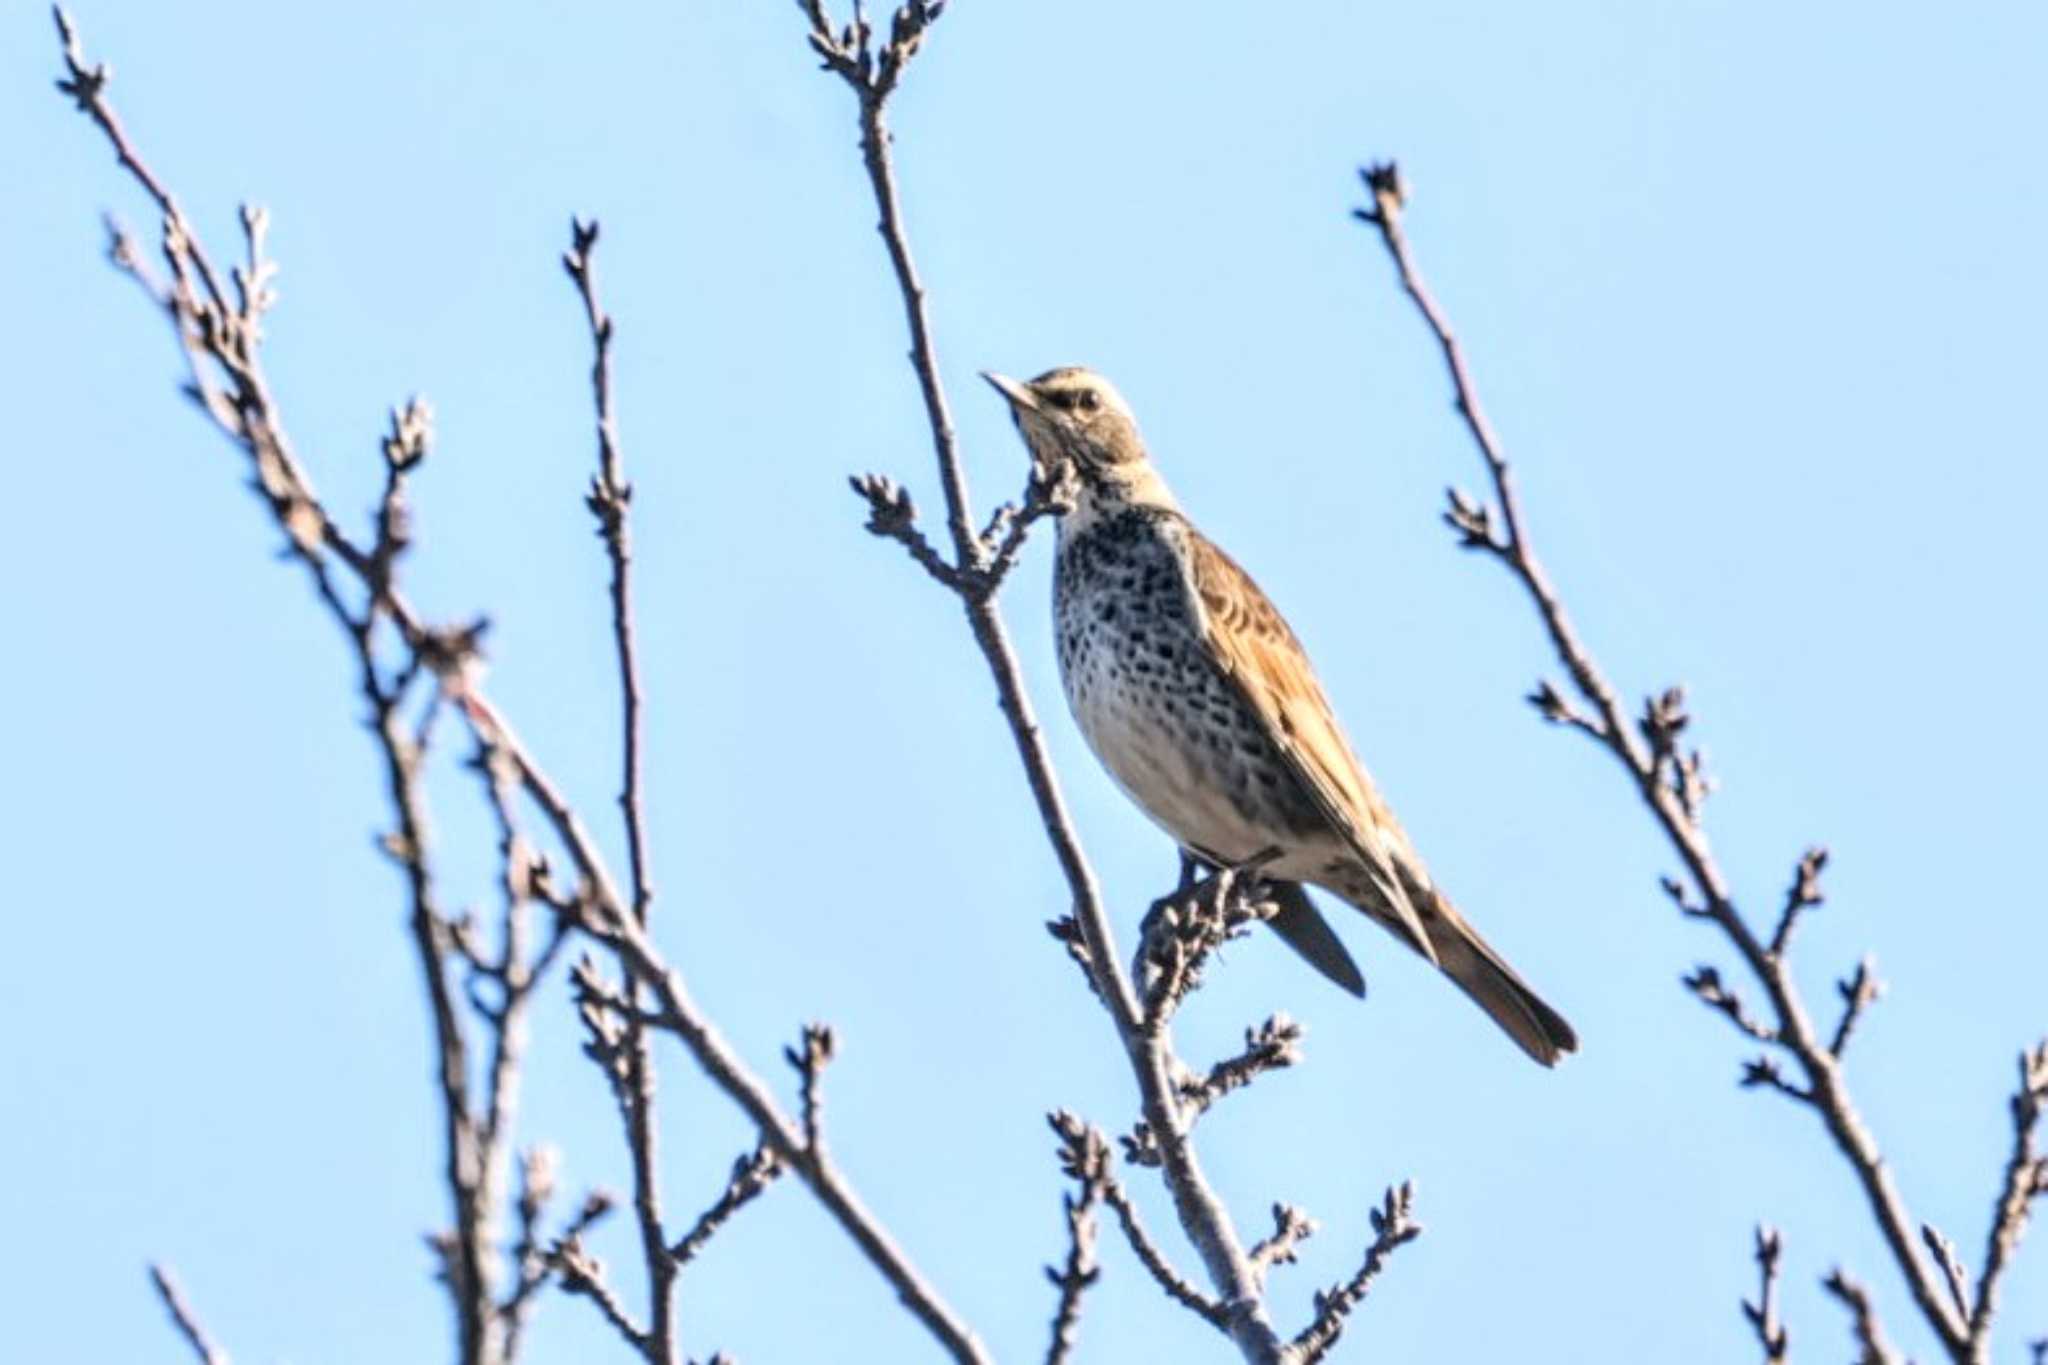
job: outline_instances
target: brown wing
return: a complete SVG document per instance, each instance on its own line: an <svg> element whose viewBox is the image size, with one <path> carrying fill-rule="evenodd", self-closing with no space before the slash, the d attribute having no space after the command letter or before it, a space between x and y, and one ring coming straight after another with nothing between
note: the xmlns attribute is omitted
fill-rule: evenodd
<svg viewBox="0 0 2048 1365"><path fill-rule="evenodd" d="M1400 880L1390 842L1413 860L1406 838L1371 784L1346 741L1302 647L1280 613L1241 567L1189 527L1188 535L1196 613L1212 661L1261 723L1264 731L1333 828L1351 845L1388 905L1399 916L1419 951L1435 965L1438 957Z"/></svg>

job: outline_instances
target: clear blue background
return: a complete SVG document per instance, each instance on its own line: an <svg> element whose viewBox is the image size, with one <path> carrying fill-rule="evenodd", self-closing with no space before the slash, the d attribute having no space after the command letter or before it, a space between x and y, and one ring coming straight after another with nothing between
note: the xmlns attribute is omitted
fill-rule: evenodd
<svg viewBox="0 0 2048 1365"><path fill-rule="evenodd" d="M1713 834L1755 914L1772 912L1802 844L1831 843L1830 897L1797 945L1811 999L1868 948L1895 987L1858 1038L1851 1075L1914 1207L1980 1255L2017 1048L2043 1031L2041 607L2044 39L2039 5L1421 4L1212 8L962 3L940 23L896 105L904 192L981 507L1019 486L1023 455L975 370L1089 362L1119 381L1186 505L1262 579L1308 641L1358 743L1445 883L1580 1029L1585 1051L1553 1074L1528 1066L1469 1005L1361 921L1343 923L1375 986L1358 1007L1259 938L1234 948L1181 1029L1197 1061L1276 1007L1308 1022L1307 1062L1205 1120L1201 1150L1249 1236L1283 1197L1325 1224L1274 1292L1287 1319L1355 1265L1378 1191L1413 1176L1426 1226L1354 1321L1346 1359L1556 1362L1744 1360L1752 1223L1786 1227L1786 1309L1803 1359L1845 1357L1846 1321L1816 1281L1838 1259L1879 1290L1895 1338L1929 1355L1844 1168L1808 1114L1733 1086L1744 1049L1675 982L1725 952L1656 892L1670 859L1609 763L1517 700L1550 661L1525 605L1495 566L1460 557L1436 519L1443 484L1480 482L1434 355L1372 238L1347 219L1358 161L1397 154L1414 185L1410 229L1519 465L1535 532L1598 654L1631 694L1683 678L1720 776ZM660 937L745 1054L788 1089L778 1050L812 1016L839 1028L832 1138L868 1199L1005 1360L1041 1352L1062 1225L1045 1109L1064 1104L1116 1129L1134 1106L1107 1024L1041 926L1064 902L980 663L950 602L862 529L844 474L877 467L939 503L843 88L813 69L791 4L96 4L77 14L121 111L223 257L241 197L271 204L283 274L268 359L297 442L339 513L368 509L385 407L419 390L437 406L439 444L419 484L415 594L436 614L494 613L495 692L594 818L609 816L616 724L599 552L578 497L592 465L582 326L556 262L571 212L599 214L639 525ZM181 367L161 323L99 257L102 206L153 229L95 133L50 90L56 49L39 6L11 6L0 46L0 238L10 275L3 711L10 933L0 964L0 1202L10 1358L43 1362L178 1358L141 1268L164 1257L242 1361L435 1360L449 1329L419 1236L442 1218L420 992L395 878L372 849L383 798L343 651L247 493L237 456L175 395ZM801 1191L779 1188L735 1224L681 1283L684 1345L759 1362L929 1359L930 1346ZM1074 806L1126 937L1173 855L1099 774L1057 702L1037 542L1007 602ZM540 1018L526 1134L561 1144L570 1191L625 1179L615 1123L556 985ZM1084 1360L1224 1357L1113 1240L1082 1331ZM669 1050L663 1078L670 1211L693 1216L749 1138L734 1111ZM436 787L455 900L489 901L470 786L458 773ZM2048 1249L2033 1247L2009 1280L2002 1359L2048 1328ZM534 1359L604 1358L588 1304L548 1299ZM623 1221L598 1239L624 1285L633 1260ZM1134 1177L1154 1224L1172 1226L1155 1183Z"/></svg>

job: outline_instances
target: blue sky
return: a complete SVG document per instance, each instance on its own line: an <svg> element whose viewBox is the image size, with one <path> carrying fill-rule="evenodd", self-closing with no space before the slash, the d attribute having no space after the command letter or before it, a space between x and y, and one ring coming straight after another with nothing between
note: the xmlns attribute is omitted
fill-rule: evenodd
<svg viewBox="0 0 2048 1365"><path fill-rule="evenodd" d="M1847 1354L1846 1324L1816 1282L1838 1259L1879 1290L1895 1337L1927 1353L1844 1170L1808 1116L1732 1085L1744 1052L1675 982L1723 952L1656 892L1669 859L1612 767L1519 703L1548 654L1498 569L1458 555L1435 517L1443 484L1480 482L1432 351L1370 237L1347 219L1359 161L1398 155L1415 193L1408 227L1518 464L1536 536L1598 654L1630 693L1685 680L1724 792L1710 807L1715 843L1752 906L1773 906L1804 843L1831 844L1830 901L1801 932L1799 972L1814 1001L1866 949L1894 986L1855 1044L1851 1077L1915 1210L1977 1252L2003 1147L2012 1053L2044 1031L2039 884L2042 444L2033 411L2048 300L2038 5L1293 5L1280 12L962 3L942 20L895 107L904 194L980 506L1015 493L1024 457L977 371L1090 363L1118 381L1186 506L1265 583L1308 643L1355 739L1445 885L1580 1030L1584 1052L1553 1074L1529 1066L1459 997L1362 921L1340 921L1375 988L1360 1007L1260 939L1237 946L1182 1021L1184 1051L1205 1059L1277 1007L1308 1024L1307 1061L1204 1121L1203 1154L1245 1227L1286 1198L1324 1223L1276 1292L1286 1316L1355 1265L1380 1188L1413 1176L1427 1235L1393 1263L1339 1358L1611 1362L1745 1359L1752 1223L1786 1229L1786 1310L1802 1357ZM834 1023L833 1140L867 1197L1004 1359L1041 1352L1062 1225L1045 1109L1125 1126L1133 1098L1106 1024L1040 926L1064 898L958 611L861 525L843 475L874 467L940 504L844 92L808 61L794 5L122 4L75 11L138 138L222 253L243 197L270 204L282 274L268 360L297 443L337 511L370 506L384 410L418 391L436 405L439 445L419 481L415 595L436 614L493 613L494 692L594 818L609 813L615 721L599 557L579 496L591 468L582 326L556 262L571 213L599 215L639 533L661 939L732 1037L767 1072L806 1018ZM433 1359L447 1326L418 1236L440 1218L421 1004L395 882L371 844L384 810L344 655L241 485L237 459L181 402L169 338L99 255L102 207L150 226L95 133L54 95L47 17L21 5L0 44L0 169L15 188L0 236L13 269L12 493L0 560L16 665L0 674L14 917L0 972L0 1217L15 1235L9 1337L37 1362L175 1358L141 1266L163 1257L240 1360ZM793 1186L751 1208L681 1282L685 1347L760 1362L926 1358L883 1287ZM1125 935L1173 870L1171 849L1101 776L1058 704L1038 543L1006 600L1064 779ZM528 1131L563 1147L570 1186L625 1181L611 1112L555 989L536 1040ZM1082 1359L1220 1358L1222 1349L1114 1246L1084 1323ZM731 1108L669 1051L663 1083L671 1209L694 1213L750 1138ZM452 876L483 901L482 820L459 773L435 788ZM2035 1247L2007 1282L2005 1359L2048 1328L2048 1253ZM595 1359L603 1338L586 1303L547 1303L535 1359ZM623 1225L598 1248L628 1275Z"/></svg>

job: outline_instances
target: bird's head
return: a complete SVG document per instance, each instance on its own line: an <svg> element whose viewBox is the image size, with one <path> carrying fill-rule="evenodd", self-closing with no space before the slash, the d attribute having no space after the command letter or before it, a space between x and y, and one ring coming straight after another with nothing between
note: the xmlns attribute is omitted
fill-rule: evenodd
<svg viewBox="0 0 2048 1365"><path fill-rule="evenodd" d="M1060 367L1023 382L989 371L982 376L1005 398L1036 465L1049 477L1071 469L1077 489L1076 510L1088 515L1126 504L1173 506L1173 499L1151 463L1130 407L1107 379L1082 367Z"/></svg>

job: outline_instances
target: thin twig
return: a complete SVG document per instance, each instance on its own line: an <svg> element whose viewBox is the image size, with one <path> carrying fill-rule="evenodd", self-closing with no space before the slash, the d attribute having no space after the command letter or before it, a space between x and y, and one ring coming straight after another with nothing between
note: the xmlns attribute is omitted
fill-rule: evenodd
<svg viewBox="0 0 2048 1365"><path fill-rule="evenodd" d="M522 1227L514 1258L519 1268L519 1281L500 1308L505 1334L504 1359L516 1361L531 1308L559 1268L553 1249L543 1246L539 1234L540 1202L529 1204L528 1192L523 1190L520 1208ZM556 1245L577 1240L614 1208L615 1200L603 1191L592 1191L555 1241Z"/></svg>
<svg viewBox="0 0 2048 1365"><path fill-rule="evenodd" d="M1858 1365L1899 1365L1899 1357L1889 1343L1866 1287L1837 1267L1823 1280L1823 1287L1845 1307L1850 1314L1852 1336L1858 1347Z"/></svg>
<svg viewBox="0 0 2048 1365"><path fill-rule="evenodd" d="M1105 1185L1104 1198L1116 1214L1127 1242L1140 1262L1167 1296L1219 1329L1233 1334L1233 1315L1226 1306L1204 1294L1172 1265L1144 1225L1129 1193L1120 1182L1112 1180Z"/></svg>
<svg viewBox="0 0 2048 1365"><path fill-rule="evenodd" d="M598 460L585 503L597 521L609 564L611 612L621 703L621 787L618 799L625 828L634 917L643 928L649 923L654 896L644 810L643 693L636 641L632 591L631 486L625 476L612 397L611 356L614 328L597 289L594 253L601 229L596 221L572 220L572 240L562 262L579 295L592 341L591 377ZM628 989L634 1008L625 1013L623 1045L629 1101L621 1108L633 1175L633 1203L648 1283L648 1326L641 1340L649 1365L671 1365L677 1358L673 1313L673 1287L678 1265L669 1254L659 1183L659 1137L655 1101L656 1076L652 1049L638 1018L640 991L636 982Z"/></svg>
<svg viewBox="0 0 2048 1365"><path fill-rule="evenodd" d="M563 1290L571 1295L587 1298L616 1333L638 1352L645 1353L648 1348L646 1331L634 1322L608 1281L601 1261L584 1249L579 1238L571 1235L555 1248L552 1259Z"/></svg>
<svg viewBox="0 0 2048 1365"><path fill-rule="evenodd" d="M1967 1270L1963 1267L1953 1241L1931 1223L1924 1223L1921 1230L1923 1243L1941 1271L1958 1312L1967 1320L1972 1312L1972 1297Z"/></svg>
<svg viewBox="0 0 2048 1365"><path fill-rule="evenodd" d="M1724 1014L1739 1031L1760 1042L1775 1043L1777 1039L1775 1032L1750 1014L1737 994L1725 986L1717 970L1712 966L1700 965L1681 982L1704 1003Z"/></svg>
<svg viewBox="0 0 2048 1365"><path fill-rule="evenodd" d="M1866 954L1851 975L1837 983L1837 989L1843 1000L1844 1008L1829 1045L1829 1053L1838 1060L1842 1057L1854 1030L1864 1014L1883 994L1885 984L1878 978L1874 959Z"/></svg>
<svg viewBox="0 0 2048 1365"><path fill-rule="evenodd" d="M1101 1277L1096 1251L1098 1235L1097 1208L1105 1196L1109 1180L1107 1144L1098 1131L1086 1128L1064 1112L1052 1116L1053 1127L1061 1135L1063 1167L1078 1187L1062 1196L1068 1234L1068 1251L1063 1267L1046 1267L1046 1274L1058 1292L1045 1365L1060 1365L1068 1359L1077 1339L1083 1294Z"/></svg>
<svg viewBox="0 0 2048 1365"><path fill-rule="evenodd" d="M1778 924L1771 941L1770 951L1773 957L1781 957L1789 944L1794 928L1805 911L1823 904L1824 898L1820 878L1829 857L1827 848L1816 846L1805 851L1796 867L1785 897Z"/></svg>
<svg viewBox="0 0 2048 1365"><path fill-rule="evenodd" d="M897 541L928 574L943 586L956 591L964 581L960 573L935 550L918 526L915 502L908 491L886 476L869 473L850 477L849 484L868 504L869 516L866 529L876 536Z"/></svg>
<svg viewBox="0 0 2048 1365"><path fill-rule="evenodd" d="M1269 847L1237 865L1222 867L1154 902L1141 922L1139 947L1133 969L1143 1001L1145 1031L1164 1040L1164 1029L1182 1001L1200 985L1206 963L1224 943L1249 931L1247 926L1272 909L1260 894L1259 870L1278 856L1279 850Z"/></svg>
<svg viewBox="0 0 2048 1365"><path fill-rule="evenodd" d="M1788 1080L1771 1057L1765 1056L1745 1062L1740 1083L1744 1088L1761 1088L1775 1091L1801 1104L1812 1106L1817 1103L1815 1093Z"/></svg>
<svg viewBox="0 0 2048 1365"><path fill-rule="evenodd" d="M67 68L67 75L56 86L105 133L121 167L147 192L165 218L176 224L192 247L191 258L211 300L224 309L227 305L214 271L186 224L180 208L166 187L135 152L119 119L102 95L111 73L103 63L88 67L74 24L63 7L53 5L52 12Z"/></svg>
<svg viewBox="0 0 2048 1365"><path fill-rule="evenodd" d="M202 1365L230 1365L230 1356L214 1343L183 1296L182 1290L169 1270L160 1264L151 1264L149 1270L153 1285L174 1325Z"/></svg>
<svg viewBox="0 0 2048 1365"><path fill-rule="evenodd" d="M785 1049L785 1058L799 1074L799 1109L806 1147L814 1151L822 1150L824 1106L822 1084L823 1073L835 1056L835 1036L828 1026L818 1023L804 1025L801 1037L801 1047Z"/></svg>
<svg viewBox="0 0 2048 1365"><path fill-rule="evenodd" d="M1301 1042L1305 1029L1285 1013L1280 1013L1245 1031L1244 1051L1216 1062L1202 1079L1184 1084L1181 1088L1182 1098L1198 1112L1203 1112L1224 1096L1248 1085L1262 1074L1296 1065L1301 1059Z"/></svg>
<svg viewBox="0 0 2048 1365"><path fill-rule="evenodd" d="M612 621L621 694L622 779L619 803L624 817L636 919L647 924L654 894L644 811L644 768L642 732L643 691L636 643L631 571L633 562L629 514L634 490L625 475L612 396L611 359L615 324L603 307L596 283L594 250L601 232L597 221L572 221L572 244L562 260L583 304L594 350L591 374L599 463L586 502L597 521L610 564Z"/></svg>
<svg viewBox="0 0 2048 1365"><path fill-rule="evenodd" d="M1422 1228L1412 1217L1412 1186L1406 1183L1386 1191L1381 1205L1371 1214L1375 1237L1366 1252L1359 1270L1347 1283L1315 1296L1315 1320L1294 1339L1295 1358L1303 1365L1312 1365L1326 1356L1340 1337L1349 1314L1362 1302L1393 1252L1420 1235Z"/></svg>
<svg viewBox="0 0 2048 1365"><path fill-rule="evenodd" d="M997 508L980 538L987 555L986 567L973 583L974 590L983 597L993 596L1017 561L1033 525L1046 517L1064 514L1073 507L1075 473L1070 465L1063 465L1051 472L1034 465L1028 480L1022 505L1007 502Z"/></svg>
<svg viewBox="0 0 2048 1365"><path fill-rule="evenodd" d="M1300 1244L1315 1234L1319 1227L1315 1220L1296 1207L1283 1203L1275 1203L1272 1209L1274 1232L1254 1245L1248 1255L1262 1278L1275 1266L1296 1263Z"/></svg>
<svg viewBox="0 0 2048 1365"><path fill-rule="evenodd" d="M1757 1334L1766 1365L1785 1365L1788 1349L1788 1334L1779 1316L1778 1295L1782 1242L1776 1229L1760 1226L1756 1229L1756 1258L1759 1268L1759 1291L1756 1303L1744 1301L1742 1305L1745 1316Z"/></svg>
<svg viewBox="0 0 2048 1365"><path fill-rule="evenodd" d="M1971 1347L1978 1362L1988 1359L1990 1334L2002 1279L2027 1229L2032 1201L2048 1196L2048 1157L2037 1153L2036 1138L2044 1112L2048 1112L2048 1039L2021 1053L2018 1062L2019 1079L2010 1107L2013 1126L2013 1143L1988 1233L1976 1303L1968 1321Z"/></svg>
<svg viewBox="0 0 2048 1365"><path fill-rule="evenodd" d="M1206 1297L1173 1268L1146 1229L1130 1197L1113 1173L1108 1143L1101 1131L1067 1110L1058 1110L1047 1116L1050 1125L1061 1140L1059 1150L1062 1170L1070 1179L1099 1186L1101 1198L1115 1211L1126 1239L1140 1261L1166 1294L1221 1330L1229 1331L1228 1316L1220 1305Z"/></svg>
<svg viewBox="0 0 2048 1365"><path fill-rule="evenodd" d="M690 1230L668 1251L679 1268L696 1257L731 1217L765 1190L785 1170L772 1149L764 1144L736 1159L726 1185L717 1198L699 1217Z"/></svg>

